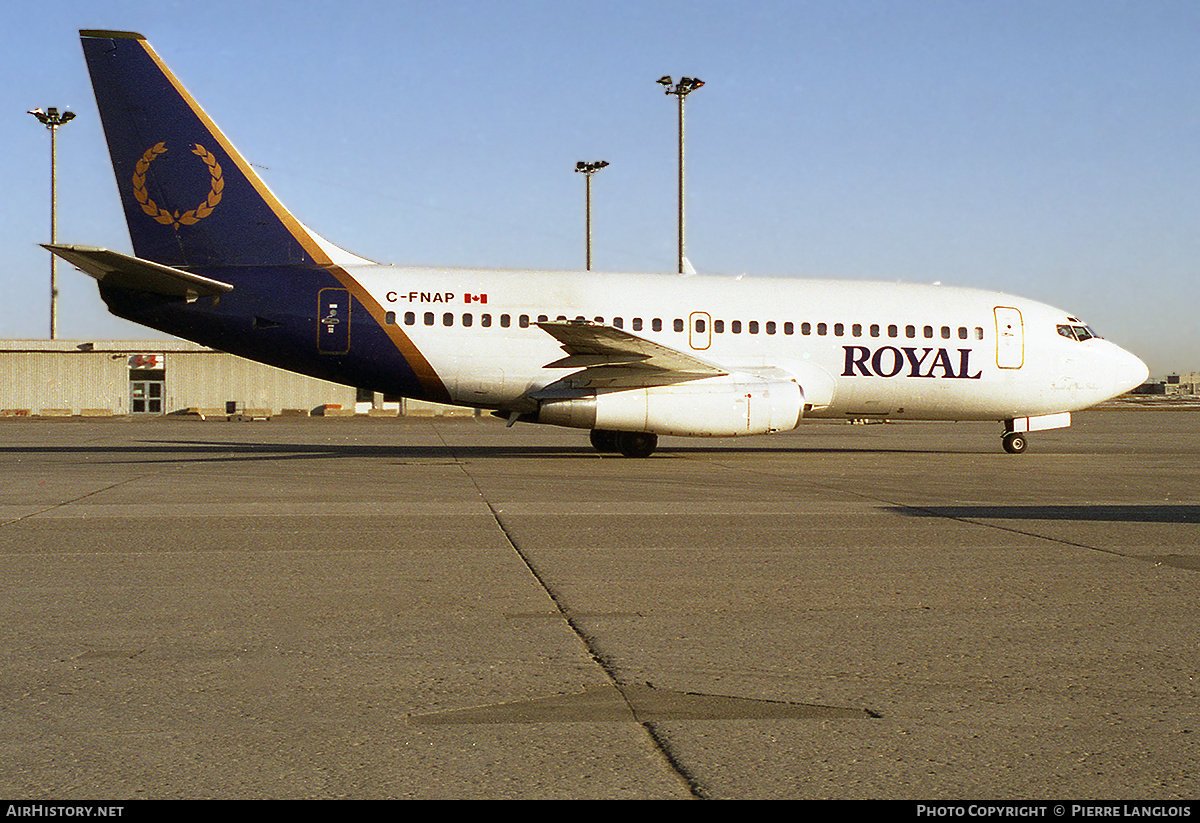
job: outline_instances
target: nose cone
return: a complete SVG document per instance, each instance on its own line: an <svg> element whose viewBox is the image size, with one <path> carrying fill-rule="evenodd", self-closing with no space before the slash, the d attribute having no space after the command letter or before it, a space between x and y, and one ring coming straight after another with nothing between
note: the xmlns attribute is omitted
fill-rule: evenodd
<svg viewBox="0 0 1200 823"><path fill-rule="evenodd" d="M1143 384L1149 376L1148 368L1144 362L1129 352L1114 345L1110 356L1112 381L1112 396L1123 394Z"/></svg>

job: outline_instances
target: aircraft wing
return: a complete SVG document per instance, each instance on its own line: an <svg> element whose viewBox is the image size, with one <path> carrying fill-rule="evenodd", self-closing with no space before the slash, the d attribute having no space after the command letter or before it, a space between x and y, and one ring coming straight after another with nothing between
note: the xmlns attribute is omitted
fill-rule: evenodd
<svg viewBox="0 0 1200 823"><path fill-rule="evenodd" d="M202 296L215 296L231 291L233 285L102 248L72 245L43 244L44 247L104 284L128 289L190 299Z"/></svg>
<svg viewBox="0 0 1200 823"><path fill-rule="evenodd" d="M539 327L559 341L568 356L548 364L546 368L578 370L551 385L572 388L632 388L667 385L705 378L728 375L729 371L717 365L672 348L652 342L611 326L583 322L538 322Z"/></svg>

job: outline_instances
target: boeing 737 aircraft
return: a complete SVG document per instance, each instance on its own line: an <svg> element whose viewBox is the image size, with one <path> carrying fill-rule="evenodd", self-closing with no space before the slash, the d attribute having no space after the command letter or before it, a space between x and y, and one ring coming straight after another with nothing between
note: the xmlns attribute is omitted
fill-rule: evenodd
<svg viewBox="0 0 1200 823"><path fill-rule="evenodd" d="M354 256L313 233L287 211L140 34L82 30L83 45L136 257L96 247L56 245L46 247L99 281L100 294L113 314L205 345L304 374L381 393L487 409L506 419L588 429L597 450L646 457L656 448L658 434L725 438L791 430L805 419L1000 420L1007 452L1024 452L1029 431L1067 426L1072 412L1126 392L1147 378L1147 366L1062 310L1005 294L971 289L883 283L577 272L496 271L385 266Z"/></svg>

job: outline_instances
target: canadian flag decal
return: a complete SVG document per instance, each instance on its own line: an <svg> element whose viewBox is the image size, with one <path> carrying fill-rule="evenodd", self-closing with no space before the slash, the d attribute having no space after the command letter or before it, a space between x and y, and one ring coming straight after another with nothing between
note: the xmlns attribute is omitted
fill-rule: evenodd
<svg viewBox="0 0 1200 823"><path fill-rule="evenodd" d="M476 303L487 304L487 294L474 294L467 293L463 296L466 304Z"/></svg>

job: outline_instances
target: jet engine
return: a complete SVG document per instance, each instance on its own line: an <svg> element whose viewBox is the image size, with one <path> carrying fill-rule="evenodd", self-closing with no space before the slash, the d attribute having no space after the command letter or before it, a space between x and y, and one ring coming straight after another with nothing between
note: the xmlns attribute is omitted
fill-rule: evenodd
<svg viewBox="0 0 1200 823"><path fill-rule="evenodd" d="M805 408L802 388L792 380L754 380L739 382L694 381L663 386L609 391L574 398L542 400L536 418L536 422L568 427L617 431L646 432L668 435L724 437L763 434L797 428Z"/></svg>

